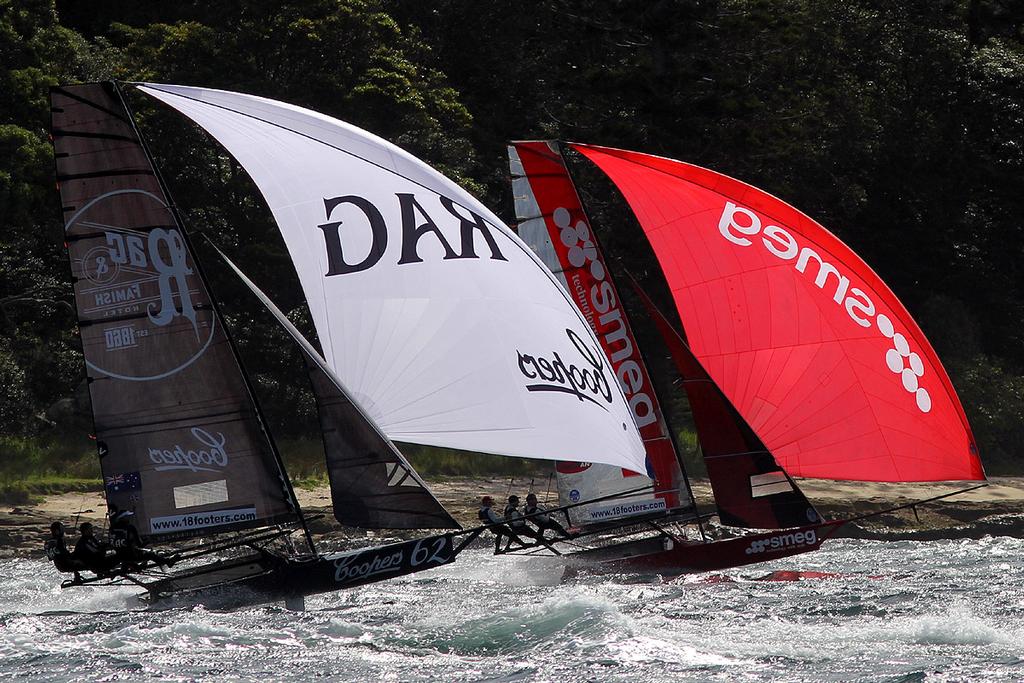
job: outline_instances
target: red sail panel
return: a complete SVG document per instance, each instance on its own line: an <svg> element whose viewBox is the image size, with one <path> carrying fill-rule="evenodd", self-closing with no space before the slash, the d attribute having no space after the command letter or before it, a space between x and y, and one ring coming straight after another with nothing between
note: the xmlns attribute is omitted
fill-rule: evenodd
<svg viewBox="0 0 1024 683"><path fill-rule="evenodd" d="M678 459L655 392L604 257L559 151L548 142L517 142L510 145L510 158L519 160L522 168L515 171L528 182L527 190L535 202L527 208L517 201L521 235L559 277L574 302L589 322L609 359L623 389L646 449L648 473L655 481L656 494L670 509L680 506L679 490L685 487ZM587 486L574 484L579 497L597 497L619 490L633 490L639 485L628 480L635 475L625 470L617 470L614 476L591 476L601 490L583 490ZM542 249L521 228L534 220L543 238ZM560 466L559 474L575 474L582 481L584 469ZM689 503L689 492L683 489L683 498Z"/></svg>
<svg viewBox="0 0 1024 683"><path fill-rule="evenodd" d="M632 281L633 286L670 351L687 393L721 522L729 526L769 529L793 527L821 521L820 516L789 476L779 466L772 455L711 379L679 334L636 282Z"/></svg>
<svg viewBox="0 0 1024 683"><path fill-rule="evenodd" d="M668 159L603 147L572 145L605 172L625 196L647 236L669 283L693 353L787 472L794 476L877 481L977 480L985 478L973 435L947 374L918 325L882 280L837 237L791 206L751 186L709 170Z"/></svg>

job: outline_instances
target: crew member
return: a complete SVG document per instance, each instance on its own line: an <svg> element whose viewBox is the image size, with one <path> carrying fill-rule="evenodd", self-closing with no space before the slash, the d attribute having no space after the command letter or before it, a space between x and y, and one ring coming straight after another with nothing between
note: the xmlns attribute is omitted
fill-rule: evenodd
<svg viewBox="0 0 1024 683"><path fill-rule="evenodd" d="M483 496L481 500L481 506L478 511L478 518L483 524L492 525L490 528L495 535L495 543L494 554L498 554L502 552L501 547L501 541L503 537L509 538L505 548L506 552L514 539L521 545L525 545L522 541L509 527L504 524L505 520L493 510L494 499L489 496Z"/></svg>
<svg viewBox="0 0 1024 683"><path fill-rule="evenodd" d="M157 565L170 566L174 563L173 559L152 551L145 549L140 536L131 519L134 513L127 510L118 510L114 505L109 509L110 519L110 532L111 542L122 570L127 571L137 570L147 561Z"/></svg>
<svg viewBox="0 0 1024 683"><path fill-rule="evenodd" d="M78 570L85 568L83 564L73 556L66 545L64 528L62 522L56 521L50 525L51 537L44 543L44 549L48 558L53 562L56 569L61 572L74 574L73 581L79 584L82 580Z"/></svg>
<svg viewBox="0 0 1024 683"><path fill-rule="evenodd" d="M526 502L523 512L525 520L533 524L537 527L537 532L538 540L543 539L544 531L550 529L554 531L564 538L570 538L574 536L569 532L556 520L551 517L542 506L539 505L535 494L531 493L527 495Z"/></svg>
<svg viewBox="0 0 1024 683"><path fill-rule="evenodd" d="M83 522L79 528L80 537L73 552L73 557L81 563L84 568L99 576L110 573L117 566L117 558L108 554L109 544L96 538L93 525L88 522Z"/></svg>
<svg viewBox="0 0 1024 683"><path fill-rule="evenodd" d="M537 540L541 540L537 537L543 532L536 532L527 525L527 523L519 509L520 498L515 495L510 495L508 499L508 504L504 510L504 518L510 529L518 536L526 536Z"/></svg>

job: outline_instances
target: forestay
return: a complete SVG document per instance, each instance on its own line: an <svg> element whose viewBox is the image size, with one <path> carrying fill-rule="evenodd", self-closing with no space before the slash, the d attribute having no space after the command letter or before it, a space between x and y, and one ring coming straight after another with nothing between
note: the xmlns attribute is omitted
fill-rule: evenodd
<svg viewBox="0 0 1024 683"><path fill-rule="evenodd" d="M895 295L857 255L826 229L784 202L742 182L678 161L614 149L576 144L574 148L598 165L622 191L652 245L670 287L693 353L786 471L795 476L888 481L980 479L984 477L973 436L950 380L925 336Z"/></svg>
<svg viewBox="0 0 1024 683"><path fill-rule="evenodd" d="M644 450L624 397L595 336L538 259L504 224L461 188L402 150L357 128L318 113L266 99L228 92L166 85L142 85L141 89L191 117L229 150L253 178L271 208L297 270L327 361L356 401L390 438L401 441L524 457L601 462L644 472Z"/></svg>
<svg viewBox="0 0 1024 683"><path fill-rule="evenodd" d="M51 94L56 171L65 220L65 238L69 254L99 454L108 503L135 513L135 524L145 539L160 541L293 521L297 511L270 441L260 425L254 401L198 269L182 226L178 224L113 84L90 84L54 89Z"/></svg>
<svg viewBox="0 0 1024 683"><path fill-rule="evenodd" d="M276 305L229 257L214 246L220 256L294 340L302 353L310 378L318 411L332 496L332 509L337 520L347 527L383 529L461 528L434 496L427 486L393 443L388 440L354 402L322 357Z"/></svg>

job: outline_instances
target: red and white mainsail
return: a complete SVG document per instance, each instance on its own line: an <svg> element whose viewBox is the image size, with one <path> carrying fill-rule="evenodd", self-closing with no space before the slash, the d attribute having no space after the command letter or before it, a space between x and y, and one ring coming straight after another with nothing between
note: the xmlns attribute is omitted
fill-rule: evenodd
<svg viewBox="0 0 1024 683"><path fill-rule="evenodd" d="M691 505L692 500L655 391L604 257L555 142L534 141L510 143L509 153L519 237L546 263L593 329L624 391L646 449L648 474L653 481L650 490L637 495L574 508L571 513L574 523L584 524ZM646 478L620 468L586 462L560 462L556 467L559 498L565 505L635 490L649 483Z"/></svg>
<svg viewBox="0 0 1024 683"><path fill-rule="evenodd" d="M694 355L788 473L794 476L879 481L983 480L984 476L975 441L953 386L926 337L894 294L853 251L822 226L789 205L749 185L708 170L669 159L575 143L571 146L603 170L625 196L651 244L669 285Z"/></svg>

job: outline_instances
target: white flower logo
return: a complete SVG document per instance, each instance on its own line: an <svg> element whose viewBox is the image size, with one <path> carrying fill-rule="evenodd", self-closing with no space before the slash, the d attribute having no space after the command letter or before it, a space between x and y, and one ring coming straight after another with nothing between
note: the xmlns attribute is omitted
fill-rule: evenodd
<svg viewBox="0 0 1024 683"><path fill-rule="evenodd" d="M605 268L598 258L598 251L591 237L590 228L583 219L577 221L575 226L571 225L571 215L569 210L563 207L558 207L553 213L553 221L560 229L560 238L562 242L568 249L568 258L571 265L580 268L590 261L590 272L595 279L602 281L605 277Z"/></svg>
<svg viewBox="0 0 1024 683"><path fill-rule="evenodd" d="M911 351L909 343L904 335L895 331L892 321L885 314L879 314L876 319L877 327L885 337L891 339L894 347L888 350L885 357L886 364L892 372L901 376L902 384L906 391L915 395L916 403L921 412L926 413L930 411L932 406L931 398L927 390L919 385L919 381L924 373L924 365L920 356L915 352Z"/></svg>

